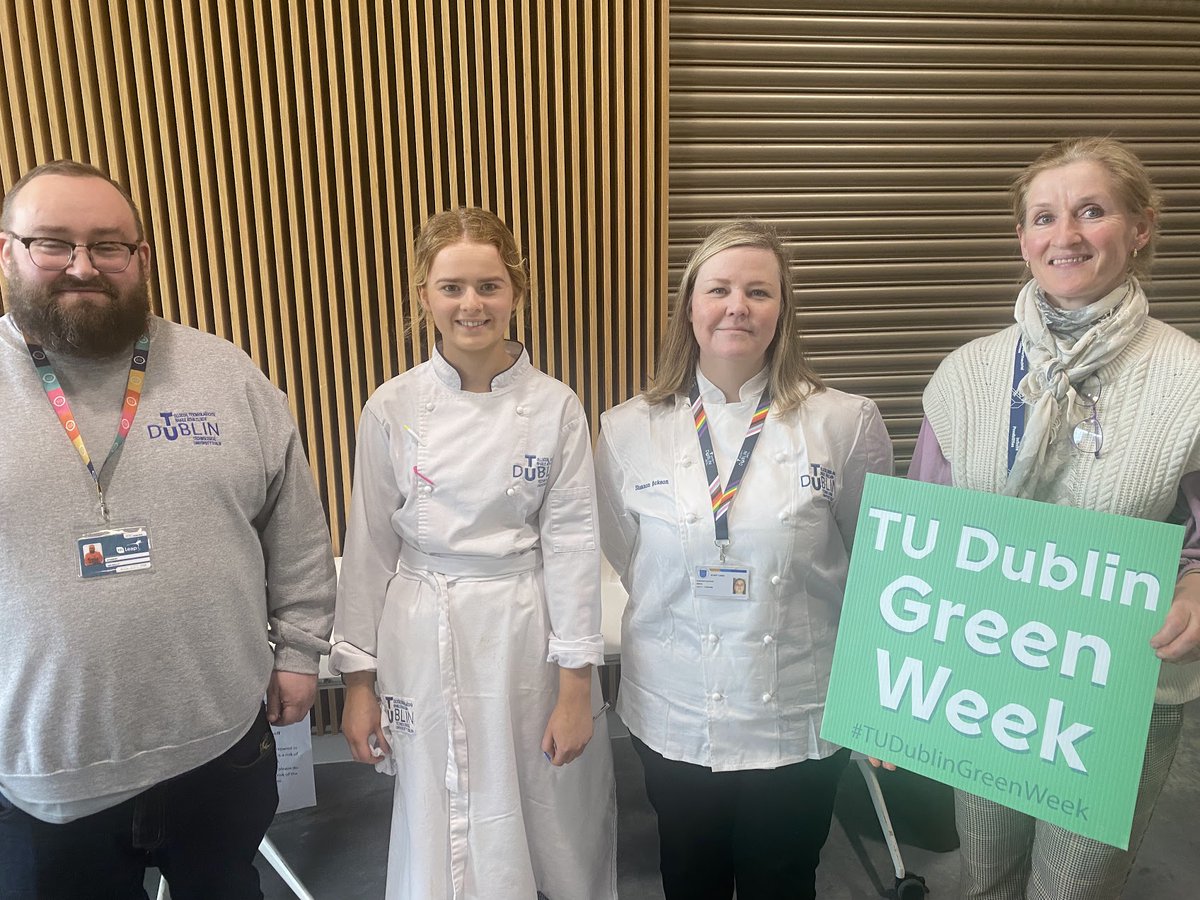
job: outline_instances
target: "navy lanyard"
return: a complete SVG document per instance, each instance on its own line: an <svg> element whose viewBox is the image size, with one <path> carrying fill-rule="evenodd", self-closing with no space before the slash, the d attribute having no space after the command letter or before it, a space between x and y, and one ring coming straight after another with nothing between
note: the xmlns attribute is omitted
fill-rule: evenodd
<svg viewBox="0 0 1200 900"><path fill-rule="evenodd" d="M724 561L724 549L729 543L728 512L739 489L747 467L770 408L771 398L769 384L765 386L759 398L726 488L722 489L706 414L700 396L698 382L693 382L689 397L698 439L709 485L717 543Z"/></svg>
<svg viewBox="0 0 1200 900"><path fill-rule="evenodd" d="M1020 384L1029 370L1028 360L1023 347L1023 341L1019 335L1014 359L1012 388L1010 402L1010 420L1008 436L1008 472L1011 473L1022 443L1026 426L1025 403L1018 390Z"/></svg>

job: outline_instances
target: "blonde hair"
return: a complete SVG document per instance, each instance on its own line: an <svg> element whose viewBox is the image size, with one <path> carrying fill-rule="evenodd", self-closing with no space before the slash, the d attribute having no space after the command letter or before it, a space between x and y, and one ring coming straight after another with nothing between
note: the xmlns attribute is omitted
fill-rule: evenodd
<svg viewBox="0 0 1200 900"><path fill-rule="evenodd" d="M809 395L825 390L823 382L805 360L795 320L796 306L790 275L790 259L774 228L768 224L754 219L743 219L722 224L712 229L687 261L676 295L673 312L662 340L653 377L643 396L648 403L663 403L688 392L694 379L700 352L689 316L692 296L699 268L720 252L737 247L749 247L767 250L775 256L780 272L780 311L775 334L766 352L773 412L785 413L801 405Z"/></svg>
<svg viewBox="0 0 1200 900"><path fill-rule="evenodd" d="M1162 198L1138 156L1123 143L1111 137L1085 137L1065 140L1050 147L1015 177L1008 191L1013 213L1019 227L1024 228L1026 224L1028 191L1034 179L1046 171L1080 162L1095 162L1107 171L1118 199L1129 215L1140 216L1148 209L1152 211L1150 233L1146 244L1131 261L1131 272L1139 278L1147 277L1154 258L1158 232L1158 222L1162 209Z"/></svg>
<svg viewBox="0 0 1200 900"><path fill-rule="evenodd" d="M530 286L523 259L512 232L496 214L480 208L465 207L438 213L430 217L421 228L415 244L410 276L412 296L417 299L427 283L429 271L438 253L447 247L462 242L485 244L495 247L506 269L512 285L514 296L513 316L523 307ZM418 320L432 327L425 306L420 303Z"/></svg>

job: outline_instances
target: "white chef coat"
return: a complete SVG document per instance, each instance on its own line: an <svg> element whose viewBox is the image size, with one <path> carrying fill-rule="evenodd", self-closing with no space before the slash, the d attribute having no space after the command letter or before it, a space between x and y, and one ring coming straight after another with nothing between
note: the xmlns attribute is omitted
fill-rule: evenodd
<svg viewBox="0 0 1200 900"><path fill-rule="evenodd" d="M397 778L387 889L388 898L505 898L532 900L538 890L557 900L615 897L615 799L610 748L603 716L583 756L565 767L552 767L539 746L557 696L558 668L601 663L599 567L590 436L582 406L568 387L534 369L518 344L507 345L515 364L493 380L490 393L462 392L457 372L440 354L380 387L367 403L360 424L353 495L340 579L330 666L335 673L374 669ZM593 674L593 709L603 702Z"/></svg>
<svg viewBox="0 0 1200 900"><path fill-rule="evenodd" d="M622 677L617 709L631 732L664 757L724 770L777 767L806 759L827 757L839 749L819 737L849 559L866 472L893 473L892 445L873 401L829 388L808 398L796 411L768 416L728 516L730 535L726 564L751 567L750 599L697 599L693 584L698 567L719 563L710 495L688 398L649 406L640 395L603 415L597 462L601 543L630 596L622 621ZM766 368L742 387L739 402L733 402L696 370L723 487L767 379Z"/></svg>

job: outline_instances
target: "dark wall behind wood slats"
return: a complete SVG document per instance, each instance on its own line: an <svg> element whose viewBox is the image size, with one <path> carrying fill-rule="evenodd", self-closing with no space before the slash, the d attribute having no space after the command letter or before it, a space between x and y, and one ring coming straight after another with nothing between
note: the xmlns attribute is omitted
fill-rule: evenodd
<svg viewBox="0 0 1200 900"><path fill-rule="evenodd" d="M1152 313L1200 337L1200 4L1178 0L978 0L825 2L676 0L670 14L670 262L673 281L703 228L720 219L749 214L774 221L793 251L800 328L815 366L833 385L875 398L885 415L903 471L920 422L920 393L940 358L960 344L1011 322L1013 301L1023 270L1005 190L1013 175L1052 142L1076 135L1109 134L1128 141L1145 161L1167 200L1159 255L1149 289Z"/></svg>

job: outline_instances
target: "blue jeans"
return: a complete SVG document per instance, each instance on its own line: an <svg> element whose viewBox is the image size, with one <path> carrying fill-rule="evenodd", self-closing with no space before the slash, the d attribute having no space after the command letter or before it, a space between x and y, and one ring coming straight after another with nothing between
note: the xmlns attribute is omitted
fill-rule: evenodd
<svg viewBox="0 0 1200 900"><path fill-rule="evenodd" d="M254 856L277 807L275 743L262 709L250 730L222 755L190 771L160 783L114 807L64 824L47 824L19 810L0 794L0 897L4 900L120 900L146 897L143 886L147 866L157 866L166 877L174 900L262 898Z"/></svg>

